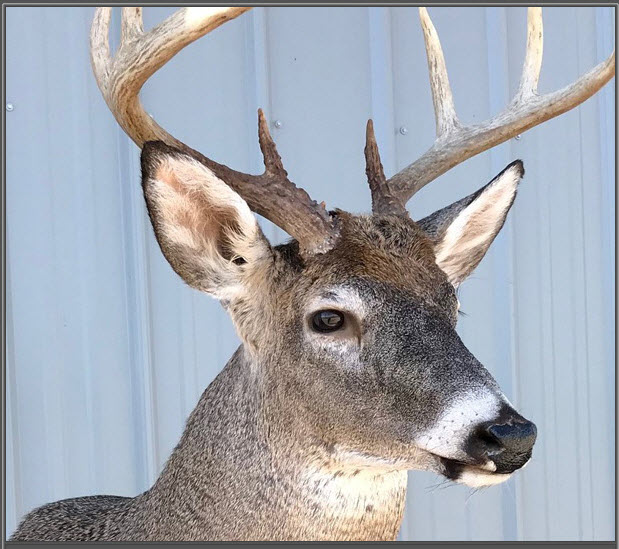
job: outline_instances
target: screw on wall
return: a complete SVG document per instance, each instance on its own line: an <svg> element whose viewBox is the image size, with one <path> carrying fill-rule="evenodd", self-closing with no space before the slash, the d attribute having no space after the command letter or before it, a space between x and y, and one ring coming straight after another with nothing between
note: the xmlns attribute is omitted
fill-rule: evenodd
<svg viewBox="0 0 619 549"><path fill-rule="evenodd" d="M278 129L281 129L283 126L283 122L280 120L276 120L273 122L273 126Z"/></svg>
<svg viewBox="0 0 619 549"><path fill-rule="evenodd" d="M519 134L515 136L516 141L517 140L520 140L521 139L521 135Z"/></svg>
<svg viewBox="0 0 619 549"><path fill-rule="evenodd" d="M6 111L11 112L14 110L14 105L10 102L6 104Z"/></svg>
<svg viewBox="0 0 619 549"><path fill-rule="evenodd" d="M409 131L407 127L405 126L400 126L399 131L400 134L403 135L407 135Z"/></svg>

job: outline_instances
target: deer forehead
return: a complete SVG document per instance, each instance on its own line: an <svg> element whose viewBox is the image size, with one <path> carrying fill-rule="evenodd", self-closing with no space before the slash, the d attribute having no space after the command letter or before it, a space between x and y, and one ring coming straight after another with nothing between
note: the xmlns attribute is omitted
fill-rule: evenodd
<svg viewBox="0 0 619 549"><path fill-rule="evenodd" d="M433 243L423 231L410 219L398 216L366 215L356 216L339 211L341 235L336 246L328 252L303 261L292 249L293 245L278 246L279 257L283 260L282 270L287 272L289 282L295 286L294 295L305 297L310 294L313 303L321 299L326 303L331 299L343 304L348 300L354 308L361 308L360 302L368 299L360 295L361 290L374 284L401 290L419 298L435 302L437 297L453 291L445 275L436 264ZM299 284L299 279L304 279L305 284ZM277 284L281 282L277 276Z"/></svg>

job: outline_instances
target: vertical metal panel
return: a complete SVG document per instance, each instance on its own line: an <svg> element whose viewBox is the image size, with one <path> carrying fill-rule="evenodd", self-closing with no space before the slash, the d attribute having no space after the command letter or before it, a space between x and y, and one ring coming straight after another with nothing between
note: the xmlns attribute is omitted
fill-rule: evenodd
<svg viewBox="0 0 619 549"><path fill-rule="evenodd" d="M595 269L599 272L601 290L588 312L593 318L589 324L588 339L590 355L597 357L597 367L587 370L592 379L589 384L589 400L595 403L597 394L602 394L607 408L606 418L616 413L615 369L603 366L616 363L615 346L609 343L615 341L615 312L611 306L616 300L615 277L615 217L616 189L614 184L602 184L599 189L600 203L596 204L601 210L591 212L589 219L599 225L601 247L598 251L599 261L590 275L591 279L596 280ZM615 484L616 480L615 439L615 422L600 420L595 431L590 434L590 441L606 440L608 447L597 452L592 461L592 468L595 473L592 479L593 532L596 539L604 539L615 520ZM615 167L616 163L615 118L616 84L614 80L600 93L596 127L600 154L600 169L599 182L616 182ZM597 35L596 52L598 58L615 45L615 11L608 8L597 8L595 12L595 26Z"/></svg>
<svg viewBox="0 0 619 549"><path fill-rule="evenodd" d="M613 481L610 446L599 444L598 430L606 431L613 415L612 404L602 386L592 394L591 383L612 373L612 338L602 339L604 316L603 272L599 227L603 219L599 195L603 187L612 187L612 180L601 177L597 126L600 95L578 109L529 132L514 147L518 156L530 159L528 184L520 195L517 213L514 217L516 241L517 349L520 355L518 372L521 402L539 417L541 451L543 458L522 477L523 501L537 498L538 508L522 505L523 536L527 539L611 539L613 522L605 510L594 508L601 504L612 509ZM547 12L545 70L540 83L542 91L564 85L602 59L605 52L596 52L595 41L585 38L595 32L592 9L563 10L550 8ZM512 37L524 31L524 18L513 9ZM608 487L602 490L595 477L607 479ZM593 527L594 516L600 519L597 529Z"/></svg>
<svg viewBox="0 0 619 549"><path fill-rule="evenodd" d="M18 456L16 483L15 517L51 499L96 492L135 494L141 487L136 481L136 426L133 420L127 323L120 206L117 128L101 103L88 66L87 37L91 10L68 8L12 8L7 11L7 95L16 107L7 119L7 292L12 300L9 327L12 351L10 360L12 388L13 456Z"/></svg>
<svg viewBox="0 0 619 549"><path fill-rule="evenodd" d="M272 118L283 122L282 130L273 133L293 181L324 201L329 208L345 206L353 211L363 211L369 205L369 189L361 184L365 179L363 159L364 129L370 110L369 49L367 45L368 27L367 8L313 8L301 11L294 9L268 9L268 41ZM344 192L355 187L354 194ZM316 32L321 37L316 41Z"/></svg>
<svg viewBox="0 0 619 549"><path fill-rule="evenodd" d="M26 511L50 500L96 493L136 494L151 485L181 433L188 413L239 342L231 323L217 303L183 285L158 250L144 209L139 182L138 151L121 132L102 101L91 74L86 46L92 8L7 8L7 13L7 99L16 105L7 118L7 534ZM479 188L513 158L524 158L527 174L508 222L483 262L459 293L465 313L458 330L468 347L491 370L513 403L538 424L540 434L533 461L507 484L480 492L441 483L435 475L412 471L401 539L612 539L614 530L614 123L614 84L580 107L454 169L417 195L410 208L416 219ZM177 136L221 161L255 173L262 169L256 136L256 107L263 106L270 120L283 122L273 133L293 180L329 206L367 212L370 200L364 176L363 149L365 121L373 116L387 174L406 165L432 144L434 123L423 42L416 8L257 8L182 51L147 84L142 96L147 109ZM516 88L524 51L525 9L524 8L430 8L444 48L458 111L464 123L474 123L501 110ZM614 41L613 8L545 8L545 57L540 91L563 86L606 57ZM171 8L145 9L147 29L171 12ZM266 234L278 242L286 235L263 219Z"/></svg>

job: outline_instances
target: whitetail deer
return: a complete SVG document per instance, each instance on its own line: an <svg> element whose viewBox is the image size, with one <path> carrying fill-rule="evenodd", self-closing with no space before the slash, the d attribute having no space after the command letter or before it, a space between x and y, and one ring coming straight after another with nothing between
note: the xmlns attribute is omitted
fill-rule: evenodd
<svg viewBox="0 0 619 549"><path fill-rule="evenodd" d="M425 8L420 8L438 133L435 144L418 160L388 180L383 173L371 121L367 125L365 156L372 201L372 215L353 215L340 210L329 211L288 179L263 115L259 110L259 141L266 169L262 175L243 174L213 161L168 134L141 107L138 91L150 76L186 45L250 8L183 8L149 32L142 31L141 8L123 8L121 44L112 58L107 39L112 8L97 8L91 30L91 60L99 87L116 120L142 150L143 191L155 234L166 259L186 283L219 299L230 314L243 344L200 398L180 440L153 487L134 498L107 496L83 497L50 503L26 515L12 539L19 540L394 540L402 519L408 469L429 470L473 487L501 483L530 459L537 429L514 410L489 373L465 347L455 331L458 307L455 288L472 272L503 225L525 170L517 159L479 191L419 221L410 220L405 205L414 193L455 165L576 106L599 90L614 75L614 54L570 86L542 96L536 92L542 57L542 8L529 8L526 57L519 90L507 109L480 125L464 126L457 119L439 40ZM268 218L295 238L288 244L271 247L251 211Z"/></svg>

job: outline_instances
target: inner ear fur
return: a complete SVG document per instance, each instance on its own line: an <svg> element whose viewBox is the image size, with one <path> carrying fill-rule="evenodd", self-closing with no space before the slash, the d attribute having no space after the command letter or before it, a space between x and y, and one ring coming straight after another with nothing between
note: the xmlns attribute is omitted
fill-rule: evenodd
<svg viewBox="0 0 619 549"><path fill-rule="evenodd" d="M231 298L229 294L240 291L242 274L247 264L253 264L262 257L269 246L260 230L255 217L244 200L210 170L196 159L160 142L145 143L142 153L142 184L149 214L157 240L167 260L180 277L191 286L223 298Z"/></svg>
<svg viewBox="0 0 619 549"><path fill-rule="evenodd" d="M504 224L508 213L514 201L519 183L524 174L523 161L517 160L510 164L490 182L476 192L426 217L417 223L433 239L437 265L446 273L452 285L457 286L475 269L486 253L489 247Z"/></svg>

